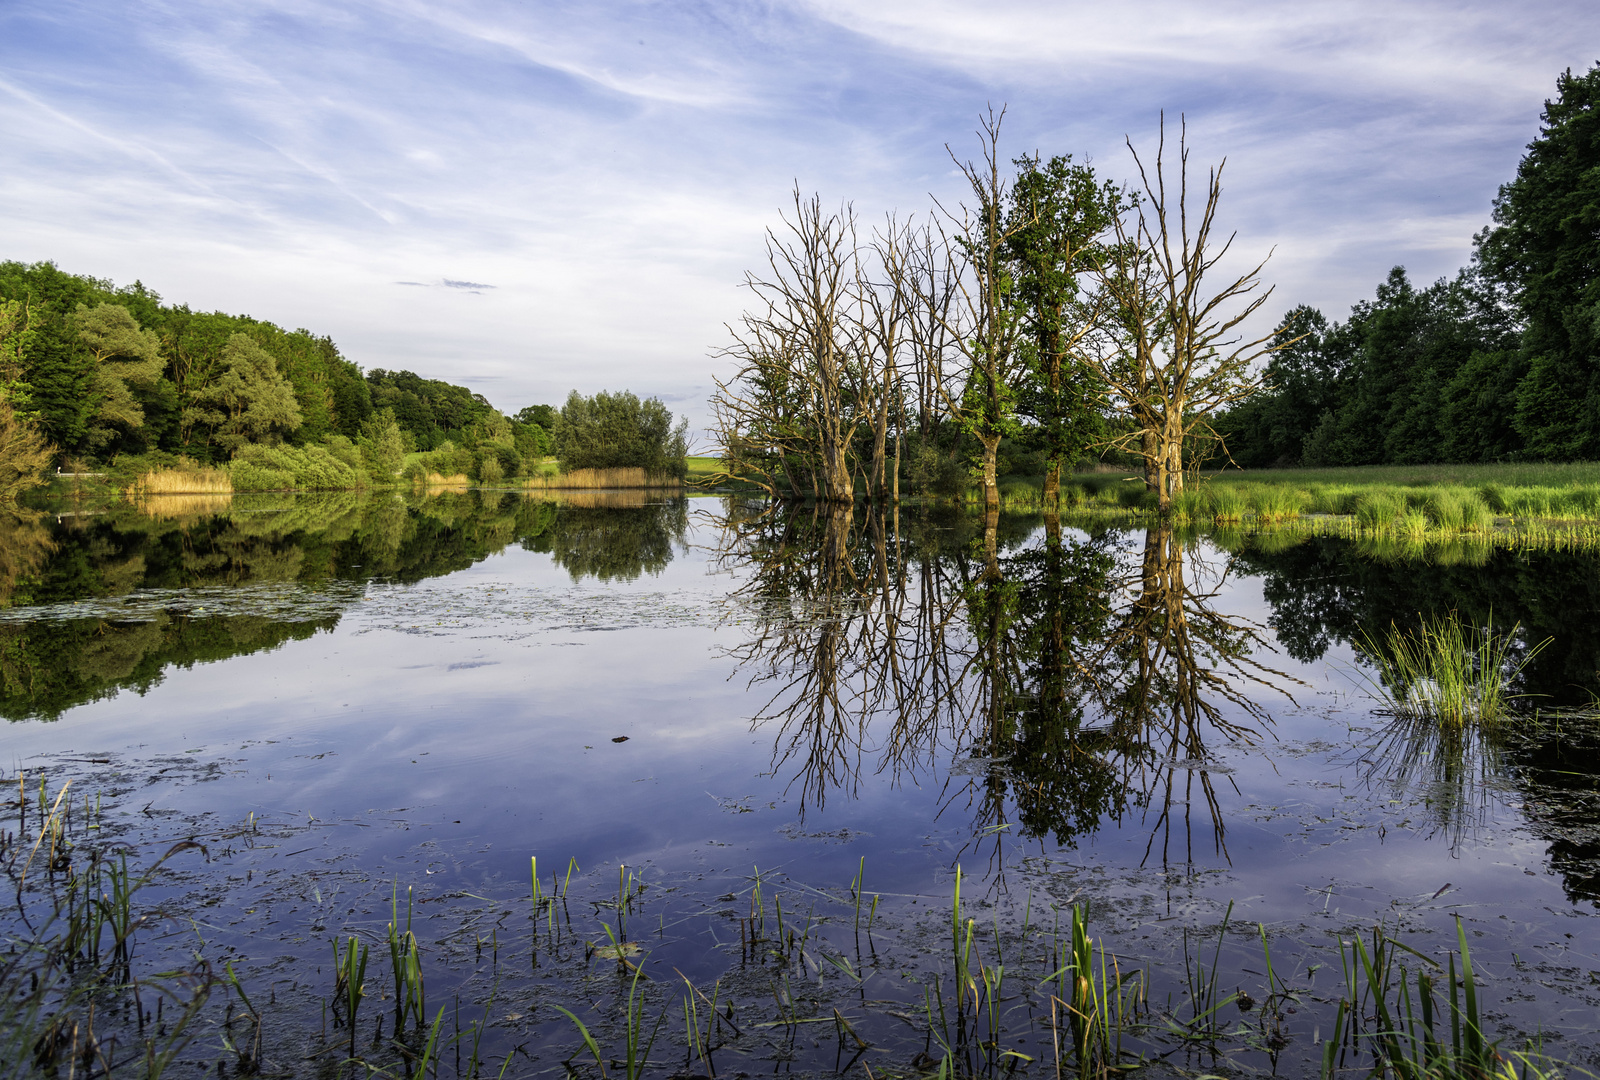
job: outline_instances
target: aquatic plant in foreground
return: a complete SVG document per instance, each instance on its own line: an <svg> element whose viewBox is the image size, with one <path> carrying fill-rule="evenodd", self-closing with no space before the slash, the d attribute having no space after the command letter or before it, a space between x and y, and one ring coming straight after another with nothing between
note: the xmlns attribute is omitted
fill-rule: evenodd
<svg viewBox="0 0 1600 1080"><path fill-rule="evenodd" d="M1493 724L1507 714L1513 696L1507 689L1521 671L1552 639L1543 640L1518 656L1512 653L1519 622L1507 634L1497 634L1489 627L1466 626L1455 613L1423 619L1417 631L1404 632L1394 625L1381 642L1363 633L1363 650L1376 664L1378 679L1365 678L1372 690L1396 715L1427 719L1458 727L1471 723Z"/></svg>

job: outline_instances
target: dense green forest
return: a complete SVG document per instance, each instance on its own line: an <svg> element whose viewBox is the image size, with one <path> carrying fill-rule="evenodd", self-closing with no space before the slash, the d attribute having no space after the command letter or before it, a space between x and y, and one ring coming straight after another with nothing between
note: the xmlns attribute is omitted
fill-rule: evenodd
<svg viewBox="0 0 1600 1080"><path fill-rule="evenodd" d="M1534 460L1592 460L1600 457L1600 66L1583 75L1563 74L1542 115L1541 132L1493 203L1493 223L1476 236L1473 261L1453 278L1420 285L1401 266L1393 269L1371 299L1358 302L1342 324L1307 306L1294 309L1279 334L1280 349L1268 364L1268 390L1218 420L1234 462L1244 467L1361 465Z"/></svg>
<svg viewBox="0 0 1600 1080"><path fill-rule="evenodd" d="M476 464L485 445L497 460L536 462L551 451L555 410L534 405L509 418L470 389L403 371L363 370L343 356L331 338L303 329L289 331L251 316L195 312L186 304L168 304L140 282L119 287L107 280L65 272L52 263L0 262L0 400L11 410L9 420L38 432L56 465L100 467L131 457L159 468L180 456L202 465L244 462L235 472L236 486L348 486L393 478L407 452L463 448Z"/></svg>

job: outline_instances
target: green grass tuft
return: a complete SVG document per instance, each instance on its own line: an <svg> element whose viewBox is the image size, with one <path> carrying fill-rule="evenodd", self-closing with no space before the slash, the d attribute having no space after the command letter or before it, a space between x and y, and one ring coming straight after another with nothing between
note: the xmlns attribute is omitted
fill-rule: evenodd
<svg viewBox="0 0 1600 1080"><path fill-rule="evenodd" d="M1388 528L1406 512L1406 505L1403 498L1390 491L1377 490L1361 494L1355 502L1355 514L1358 522L1362 527L1376 530Z"/></svg>
<svg viewBox="0 0 1600 1080"><path fill-rule="evenodd" d="M1511 650L1518 625L1502 636L1485 627L1469 627L1453 614L1424 620L1416 632L1402 632L1395 626L1381 643L1366 636L1363 650L1374 660L1380 681L1370 684L1397 715L1428 719L1456 729L1470 723L1493 724L1507 713L1511 697L1506 689L1526 664L1549 643L1549 639L1514 657Z"/></svg>

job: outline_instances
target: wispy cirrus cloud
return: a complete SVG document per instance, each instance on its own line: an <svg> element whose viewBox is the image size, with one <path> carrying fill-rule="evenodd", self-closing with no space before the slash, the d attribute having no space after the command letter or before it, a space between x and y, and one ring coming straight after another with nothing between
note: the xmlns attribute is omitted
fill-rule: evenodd
<svg viewBox="0 0 1600 1080"><path fill-rule="evenodd" d="M978 110L1008 102L1007 139L1015 151L1076 152L1114 178L1131 175L1125 135L1147 154L1160 112L1185 117L1198 162L1228 158L1225 213L1246 257L1274 248L1277 310L1303 299L1340 315L1398 261L1428 279L1462 263L1497 185L1510 176L1559 69L1593 63L1577 43L1600 40L1600 15L1581 4L1120 4L779 0L757 3L574 2L311 0L14 0L0 10L0 129L9 160L0 175L0 258L54 258L67 269L144 282L173 298L329 332L360 363L478 382L502 408L562 399L568 389L629 388L683 404L698 418L717 361L707 356L745 299L737 287L792 184L853 201L865 218L961 196L945 143L966 154Z"/></svg>

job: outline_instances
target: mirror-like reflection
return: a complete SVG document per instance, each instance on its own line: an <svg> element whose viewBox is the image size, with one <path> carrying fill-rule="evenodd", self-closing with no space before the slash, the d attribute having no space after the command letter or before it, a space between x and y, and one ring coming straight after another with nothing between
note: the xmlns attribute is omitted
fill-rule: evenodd
<svg viewBox="0 0 1600 1080"><path fill-rule="evenodd" d="M392 496L173 498L0 521L0 712L9 719L56 718L75 706L130 690L145 694L174 670L280 647L336 627L376 584L405 586L462 570L512 546L547 555L572 583L625 583L662 572L697 535L736 583L728 653L761 696L751 713L802 816L861 793L867 781L938 787L942 828L956 830L960 849L1001 864L1009 844L1075 848L1110 828L1137 838L1151 867L1228 860L1233 756L1272 744L1271 710L1299 691L1271 654L1273 644L1304 663L1340 652L1365 665L1361 642L1447 611L1504 633L1514 626L1515 693L1529 694L1544 719L1458 733L1396 721L1356 751L1376 792L1419 799L1429 828L1454 849L1513 799L1564 871L1572 897L1600 898L1600 835L1590 772L1573 764L1590 750L1586 725L1560 722L1600 693L1600 575L1591 554L1520 552L1471 543L1399 547L1282 533L1192 535L1170 529L1065 528L1057 518L998 513L987 518L940 508L845 510L656 498L635 492L550 498L474 491ZM1240 618L1226 600L1240 575L1257 577L1269 611L1263 628Z"/></svg>
<svg viewBox="0 0 1600 1080"><path fill-rule="evenodd" d="M161 681L166 670L265 650L333 628L369 582L412 583L462 570L513 544L551 555L573 580L627 581L662 571L683 541L688 518L684 499L646 500L635 495L553 500L507 493L461 492L370 499L348 492L321 496L227 497L198 506L188 497L164 497L98 511L8 518L0 524L0 712L7 719L52 718L77 705L127 690L144 693ZM228 602L233 594L255 599L255 605Z"/></svg>
<svg viewBox="0 0 1600 1080"><path fill-rule="evenodd" d="M1545 706L1589 705L1600 691L1600 624L1593 615L1600 606L1600 576L1593 552L1521 551L1468 540L1432 545L1259 534L1233 543L1241 570L1264 578L1264 595L1274 611L1269 622L1286 651L1297 660L1320 660L1334 643L1358 645L1366 634L1377 638L1392 626L1410 632L1431 616L1453 613L1472 624L1505 633L1520 625L1516 658L1531 642L1552 641L1520 670L1512 692L1536 694Z"/></svg>
<svg viewBox="0 0 1600 1080"><path fill-rule="evenodd" d="M1192 812L1199 810L1214 853L1228 857L1210 739L1246 745L1270 719L1258 699L1262 689L1281 691L1294 680L1256 658L1270 648L1259 627L1223 613L1212 603L1230 575L1226 558L1207 561L1167 527L1152 527L1135 548L1114 533L1063 533L1059 522L991 515L982 522L884 512L812 508L784 514L762 507L723 521L722 565L750 569L741 594L755 613L745 640L729 652L766 696L754 724L774 733L773 770L789 774L804 807L822 807L830 794L854 795L865 771L915 783L954 759L945 790L945 812L969 815L973 845L989 849L997 870L1006 836L1049 837L1065 847L1136 808L1150 830L1147 858L1192 862L1197 856Z"/></svg>

